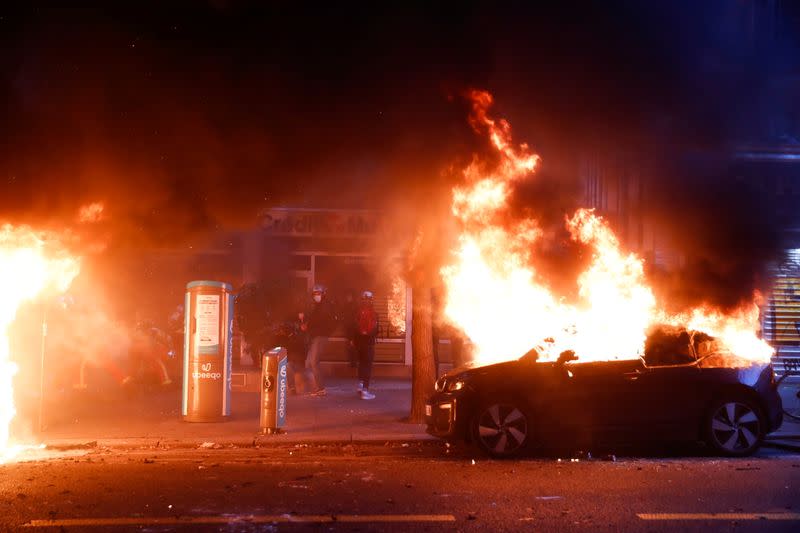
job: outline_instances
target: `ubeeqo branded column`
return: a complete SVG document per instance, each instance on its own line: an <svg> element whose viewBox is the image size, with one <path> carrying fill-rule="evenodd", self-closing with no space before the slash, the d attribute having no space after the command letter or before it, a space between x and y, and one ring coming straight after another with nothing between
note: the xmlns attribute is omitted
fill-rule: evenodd
<svg viewBox="0 0 800 533"><path fill-rule="evenodd" d="M202 280L189 282L186 287L185 302L185 335L183 365L182 415L184 420L190 422L215 422L227 420L230 414L231 372L233 309L234 296L232 286L224 282Z"/></svg>

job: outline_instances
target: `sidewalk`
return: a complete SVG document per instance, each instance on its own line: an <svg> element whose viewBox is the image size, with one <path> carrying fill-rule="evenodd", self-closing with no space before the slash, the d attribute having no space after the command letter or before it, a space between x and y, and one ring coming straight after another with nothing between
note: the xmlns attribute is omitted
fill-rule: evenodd
<svg viewBox="0 0 800 533"><path fill-rule="evenodd" d="M323 397L288 396L286 432L278 435L261 435L259 429L259 406L260 396L258 392L231 392L231 415L229 421L214 423L191 423L183 421L180 412L181 388L140 390L127 395L118 390L112 392L90 391L70 394L45 407L45 429L38 438L50 447L72 446L94 441L100 446L125 447L195 447L205 444L209 446L251 446L256 442L262 445L319 442L374 442L426 440L433 438L426 434L422 424L411 424L403 421L410 411L411 381L406 378L378 378L370 389L376 394L375 400L363 401L356 395L354 378L329 377L326 386L329 394ZM800 422L785 416L781 429L767 436L765 444L800 451ZM785 402L799 402L792 392L790 396L782 393Z"/></svg>
<svg viewBox="0 0 800 533"><path fill-rule="evenodd" d="M784 416L783 424L779 430L767 436L766 441L767 444L795 451L800 451L800 420L796 420L788 416ZM800 400L796 396L798 389L797 384L793 383L789 385L780 387L779 390L785 410L796 413L800 413Z"/></svg>
<svg viewBox="0 0 800 533"><path fill-rule="evenodd" d="M401 420L410 413L411 383L406 379L378 379L370 389L377 395L374 400L361 400L356 393L354 379L330 378L326 384L328 395L323 397L288 396L285 433L277 435L259 435L259 406L260 396L258 392L232 392L231 397L231 415L229 421L214 423L192 423L183 421L181 415L181 389L139 391L131 395L91 392L73 396L58 405L50 405L45 413L45 427L40 439L48 446L69 446L93 441L102 446L129 447L161 446L178 447L195 447L203 444L249 446L255 442L279 444L317 442L396 441L431 439L425 432L423 424L410 424Z"/></svg>

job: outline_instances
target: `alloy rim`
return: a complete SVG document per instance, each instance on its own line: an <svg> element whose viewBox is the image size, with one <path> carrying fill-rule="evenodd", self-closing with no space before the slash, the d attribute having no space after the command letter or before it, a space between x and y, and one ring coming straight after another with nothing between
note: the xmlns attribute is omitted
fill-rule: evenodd
<svg viewBox="0 0 800 533"><path fill-rule="evenodd" d="M527 434L527 420L524 414L514 405L494 404L483 411L478 421L478 436L486 449L497 455L507 455L515 452L524 444Z"/></svg>
<svg viewBox="0 0 800 533"><path fill-rule="evenodd" d="M724 450L730 452L739 452L750 449L757 443L760 432L760 424L757 414L752 408L745 404L737 402L727 402L720 406L711 418L711 433L717 444Z"/></svg>

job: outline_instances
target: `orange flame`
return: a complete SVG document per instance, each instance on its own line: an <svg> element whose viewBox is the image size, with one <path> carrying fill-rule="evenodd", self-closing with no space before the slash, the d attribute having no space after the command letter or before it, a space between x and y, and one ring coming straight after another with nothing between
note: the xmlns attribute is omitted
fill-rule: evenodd
<svg viewBox="0 0 800 533"><path fill-rule="evenodd" d="M0 318L0 462L9 455L9 425L15 414L12 379L17 369L10 357L8 330L16 315L18 308L24 301L33 299L40 293L48 289L62 292L67 289L79 270L79 260L65 254L57 240L53 235L37 232L27 227L17 227L5 225L0 228Z"/></svg>
<svg viewBox="0 0 800 533"><path fill-rule="evenodd" d="M405 334L406 324L406 286L403 280L399 277L394 277L392 284L391 294L388 303L388 316L389 322L395 334L400 335Z"/></svg>
<svg viewBox="0 0 800 533"><path fill-rule="evenodd" d="M754 303L748 307L743 307L727 315L709 307L702 307L696 308L687 313L670 317L663 317L661 321L674 325L681 325L691 330L701 331L720 340L723 345L735 359L756 363L769 361L775 351L772 347L756 335L760 328L758 306Z"/></svg>
<svg viewBox="0 0 800 533"><path fill-rule="evenodd" d="M635 358L643 354L647 330L658 323L679 324L687 328L702 331L721 340L734 355L753 361L768 361L773 350L757 336L758 307L730 315L724 315L709 309L696 309L684 316L668 316L658 311L656 299L645 278L643 260L633 253L625 253L609 225L591 209L579 209L565 220L570 238L591 250L591 264L576 279L577 297L568 302L565 296L554 294L548 283L534 267L533 246L543 233L535 219L522 220L511 226L506 223L509 197L514 183L531 177L541 160L524 143L515 148L509 122L492 120L487 113L493 98L487 92L473 91L470 95L472 106L470 123L477 132L486 135L500 162L488 172L476 158L464 171L465 184L453 190L452 212L463 228L451 264L441 270L446 288L445 316L465 331L475 346L475 363L481 365L517 358L535 347L541 360L554 360L565 350L574 350L582 361L592 361Z"/></svg>
<svg viewBox="0 0 800 533"><path fill-rule="evenodd" d="M78 214L78 222L83 223L95 223L101 221L104 217L105 205L100 202L94 202L80 207Z"/></svg>

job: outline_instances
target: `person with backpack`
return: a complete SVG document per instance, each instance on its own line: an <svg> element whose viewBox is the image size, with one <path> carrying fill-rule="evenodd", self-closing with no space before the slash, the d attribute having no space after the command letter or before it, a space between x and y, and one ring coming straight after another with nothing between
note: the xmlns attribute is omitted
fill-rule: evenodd
<svg viewBox="0 0 800 533"><path fill-rule="evenodd" d="M358 375L359 383L357 391L361 398L365 400L373 400L375 396L369 389L375 350L375 345L378 328L378 318L373 303L373 292L365 290L355 313L355 325L351 342L355 349L358 356Z"/></svg>

